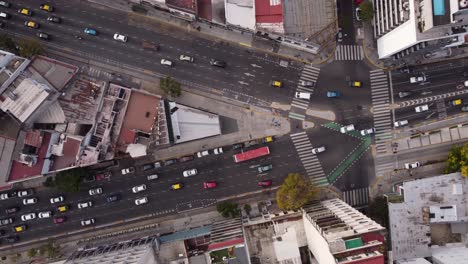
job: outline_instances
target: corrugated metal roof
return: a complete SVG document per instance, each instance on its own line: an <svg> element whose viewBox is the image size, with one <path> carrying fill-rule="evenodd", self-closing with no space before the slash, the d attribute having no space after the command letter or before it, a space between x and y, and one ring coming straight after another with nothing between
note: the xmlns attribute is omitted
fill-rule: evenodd
<svg viewBox="0 0 468 264"><path fill-rule="evenodd" d="M37 130L31 130L26 133L24 144L35 147L39 148L40 147L42 142L42 138L41 131Z"/></svg>
<svg viewBox="0 0 468 264"><path fill-rule="evenodd" d="M255 2L256 22L259 23L281 23L283 20L283 11L282 0L256 0Z"/></svg>

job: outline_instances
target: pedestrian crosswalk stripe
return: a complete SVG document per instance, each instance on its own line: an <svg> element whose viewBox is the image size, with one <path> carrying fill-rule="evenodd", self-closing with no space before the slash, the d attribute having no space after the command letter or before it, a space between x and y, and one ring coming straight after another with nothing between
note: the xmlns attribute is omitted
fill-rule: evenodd
<svg viewBox="0 0 468 264"><path fill-rule="evenodd" d="M305 131L300 133L292 134L290 135L299 157L309 179L312 182L319 185L328 185L328 181L326 180L326 176L324 172L316 155L312 154L311 149L312 149L312 145Z"/></svg>
<svg viewBox="0 0 468 264"><path fill-rule="evenodd" d="M338 60L361 60L364 58L362 46L360 45L337 45L335 52L335 59Z"/></svg>
<svg viewBox="0 0 468 264"><path fill-rule="evenodd" d="M298 114L290 112L289 115L290 118L301 120L305 120L305 115Z"/></svg>

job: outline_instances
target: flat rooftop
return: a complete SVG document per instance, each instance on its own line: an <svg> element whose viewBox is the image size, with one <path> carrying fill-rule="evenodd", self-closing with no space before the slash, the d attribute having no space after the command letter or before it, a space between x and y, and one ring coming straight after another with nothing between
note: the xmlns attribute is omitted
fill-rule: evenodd
<svg viewBox="0 0 468 264"><path fill-rule="evenodd" d="M159 97L145 93L133 90L130 97L125 115L123 127L129 129L143 132L148 134L152 133L154 125L158 120L158 114L160 99Z"/></svg>
<svg viewBox="0 0 468 264"><path fill-rule="evenodd" d="M62 91L64 88L74 76L78 71L78 67L70 64L42 56L36 56L32 61L29 67L40 74L50 85L58 91Z"/></svg>

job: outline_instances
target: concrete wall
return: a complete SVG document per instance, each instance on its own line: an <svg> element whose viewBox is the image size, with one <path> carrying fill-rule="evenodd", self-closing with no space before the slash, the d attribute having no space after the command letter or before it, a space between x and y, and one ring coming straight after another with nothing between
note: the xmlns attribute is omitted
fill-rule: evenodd
<svg viewBox="0 0 468 264"><path fill-rule="evenodd" d="M305 212L303 215L304 227L307 239L307 242L309 249L313 254L318 263L336 263L335 259L331 253L328 246L327 242L315 228L310 221Z"/></svg>

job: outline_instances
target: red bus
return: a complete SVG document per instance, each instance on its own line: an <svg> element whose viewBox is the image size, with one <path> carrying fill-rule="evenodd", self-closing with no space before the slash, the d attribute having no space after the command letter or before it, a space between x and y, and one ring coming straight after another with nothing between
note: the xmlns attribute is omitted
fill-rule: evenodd
<svg viewBox="0 0 468 264"><path fill-rule="evenodd" d="M237 163L253 159L271 154L268 147L262 147L260 148L259 148L241 153L237 154L233 156L236 163Z"/></svg>

